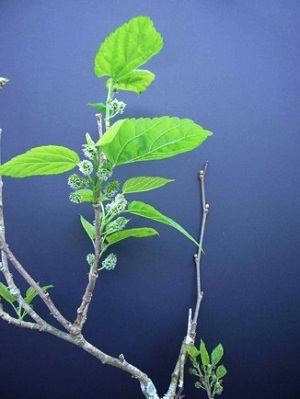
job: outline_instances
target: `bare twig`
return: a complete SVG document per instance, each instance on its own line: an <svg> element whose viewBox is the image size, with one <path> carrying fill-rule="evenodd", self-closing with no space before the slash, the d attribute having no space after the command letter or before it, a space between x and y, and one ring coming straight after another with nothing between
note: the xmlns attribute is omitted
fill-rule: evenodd
<svg viewBox="0 0 300 399"><path fill-rule="evenodd" d="M97 123L98 131L99 138L100 140L103 134L102 127L102 115L103 114L99 113L95 115Z"/></svg>
<svg viewBox="0 0 300 399"><path fill-rule="evenodd" d="M200 269L201 256L203 249L203 242L206 223L207 216L209 211L209 204L206 203L205 182L205 177L208 165L208 160L205 165L204 170L201 170L199 175L201 187L202 209L202 220L200 232L199 244L199 248L198 252L194 257L196 268L197 292L197 300L192 323L194 334L196 334L196 326L199 314L202 298L203 300L203 292L201 289L201 267Z"/></svg>
<svg viewBox="0 0 300 399"><path fill-rule="evenodd" d="M4 320L8 322L8 324L11 324L20 327L39 330L39 325L38 323L34 323L21 320L22 319L17 319L11 316L6 312L3 309L3 307L1 303L0 304L0 317Z"/></svg>
<svg viewBox="0 0 300 399"><path fill-rule="evenodd" d="M97 123L98 133L99 138L100 140L103 135L103 130L102 119L102 115L103 114L99 113L95 115ZM100 163L107 159L106 158L105 154L101 151L100 154Z"/></svg>
<svg viewBox="0 0 300 399"><path fill-rule="evenodd" d="M0 248L6 255L8 259L14 267L31 287L33 287L43 301L49 309L51 315L69 332L73 332L73 328L71 322L65 319L65 318L56 307L50 297L48 292L44 291L35 281L16 258L9 248L7 244L4 240L2 236L0 236Z"/></svg>
<svg viewBox="0 0 300 399"><path fill-rule="evenodd" d="M205 176L208 165L208 160L205 164L204 169L200 171L199 178L200 176L200 182L202 206L202 220L200 229L199 246L198 254L195 254L194 259L196 266L196 268L197 301L193 317L192 314L192 310L189 308L189 316L186 336L181 346L180 351L174 370L172 374L170 383L166 398L170 399L174 398L179 399L182 395L184 388L184 370L187 357L187 346L194 344L196 336L196 329L203 293L201 289L201 275L200 264L203 242L206 222L209 206L206 202L205 187Z"/></svg>

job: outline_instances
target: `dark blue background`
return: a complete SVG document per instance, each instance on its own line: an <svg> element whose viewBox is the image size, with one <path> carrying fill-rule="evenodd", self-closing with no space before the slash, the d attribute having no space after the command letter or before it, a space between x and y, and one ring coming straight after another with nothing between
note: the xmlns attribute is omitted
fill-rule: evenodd
<svg viewBox="0 0 300 399"><path fill-rule="evenodd" d="M0 124L3 129L3 155L4 161L34 146L49 144L65 145L79 152L85 132L96 135L95 113L84 104L105 99L104 83L93 75L93 58L103 38L122 23L137 15L149 15L165 40L164 51L146 66L158 75L151 88L141 96L125 93L126 117L166 115L190 118L214 132L214 136L196 151L162 162L137 164L117 171L121 180L139 174L159 175L176 179L175 183L158 191L138 196L179 222L194 235L198 235L200 211L197 172L208 158L210 163L207 179L207 196L211 207L205 240L206 255L203 259L203 287L205 294L198 329L198 339L203 338L210 350L221 341L225 348L224 362L228 370L224 385L224 399L298 398L300 393L299 370L299 261L300 257L299 78L300 5L298 0L252 0L125 1L119 0L75 1L1 0L0 5L0 74L12 80L0 93ZM127 241L116 246L119 259L117 269L100 277L86 329L86 338L106 352L116 356L122 352L129 361L146 371L157 384L161 395L166 391L186 326L187 309L195 304L193 256L195 247L178 233L164 226L155 226L160 228L160 238ZM67 174L55 177L14 180L5 179L5 211L8 241L12 250L39 282L56 285L51 294L67 318L73 319L87 279L86 254L91 250L89 241L80 227L78 214L90 215L88 208L68 203ZM49 399L71 398L130 399L141 397L138 384L125 373L99 364L97 360L76 348L51 336L16 328L0 322L0 390L2 398ZM186 398L205 397L205 393L193 390L193 377L187 376ZM43 304L35 305L47 317Z"/></svg>

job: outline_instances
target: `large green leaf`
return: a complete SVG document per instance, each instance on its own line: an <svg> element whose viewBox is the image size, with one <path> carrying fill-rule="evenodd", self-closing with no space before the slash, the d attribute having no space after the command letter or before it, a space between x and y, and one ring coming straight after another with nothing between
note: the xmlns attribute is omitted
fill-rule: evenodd
<svg viewBox="0 0 300 399"><path fill-rule="evenodd" d="M144 17L140 16L132 19L128 22L122 25L107 37L101 45L95 57L95 62L94 69L95 73L98 77L111 76L114 82L131 72L145 63L162 49L163 44L163 40L161 36L154 27L153 23L149 17Z"/></svg>
<svg viewBox="0 0 300 399"><path fill-rule="evenodd" d="M1 282L0 283L0 297L1 297L11 304L13 304L16 300L16 299L10 292L9 288L6 286Z"/></svg>
<svg viewBox="0 0 300 399"><path fill-rule="evenodd" d="M133 201L129 203L127 212L133 214L153 220L170 226L174 228L183 234L195 244L198 246L200 245L197 242L188 232L172 219L164 215L150 205L143 202L137 201Z"/></svg>
<svg viewBox="0 0 300 399"><path fill-rule="evenodd" d="M80 160L76 152L67 148L62 146L49 145L33 148L25 153L15 157L9 161L0 166L0 175L11 176L9 177L20 178L39 175L54 175L66 172L74 168Z"/></svg>
<svg viewBox="0 0 300 399"><path fill-rule="evenodd" d="M175 180L173 179L168 179L160 177L150 177L141 176L137 177L134 177L127 180L123 185L122 190L123 194L135 193L140 192L149 191L163 186Z"/></svg>
<svg viewBox="0 0 300 399"><path fill-rule="evenodd" d="M212 133L204 129L189 119L180 119L176 117L171 117L165 116L158 118L151 119L145 118L120 120L114 124L98 142L108 159L112 162L114 166L140 161L157 160L174 156L178 154L193 150L209 137Z"/></svg>
<svg viewBox="0 0 300 399"><path fill-rule="evenodd" d="M122 78L118 80L114 87L117 91L118 90L132 91L138 94L140 94L146 90L152 82L156 76L152 72L145 70L140 70L138 69L131 72ZM113 81L111 77L107 82L107 86Z"/></svg>
<svg viewBox="0 0 300 399"><path fill-rule="evenodd" d="M107 237L106 239L109 245L111 245L122 240L132 237L140 238L147 237L155 235L159 235L157 231L151 228L148 228L145 227L141 228L135 228L124 230L123 231L114 233Z"/></svg>

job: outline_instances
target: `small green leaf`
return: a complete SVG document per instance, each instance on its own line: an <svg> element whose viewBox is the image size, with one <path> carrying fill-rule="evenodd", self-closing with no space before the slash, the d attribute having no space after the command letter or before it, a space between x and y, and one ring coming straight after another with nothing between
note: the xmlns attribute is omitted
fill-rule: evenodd
<svg viewBox="0 0 300 399"><path fill-rule="evenodd" d="M89 237L92 241L94 243L95 236L96 234L95 230L95 226L89 222L81 215L80 216L81 223L84 229Z"/></svg>
<svg viewBox="0 0 300 399"><path fill-rule="evenodd" d="M201 359L203 366L207 366L210 362L210 358L206 348L205 344L201 339L200 346L200 353Z"/></svg>
<svg viewBox="0 0 300 399"><path fill-rule="evenodd" d="M33 300L38 294L36 290L32 287L29 287L27 291L26 290L26 295L24 299L27 304L31 304L31 303ZM49 289L55 287L52 285L47 285L40 288L44 291L45 291Z"/></svg>
<svg viewBox="0 0 300 399"><path fill-rule="evenodd" d="M89 189L80 189L76 191L73 192L80 196L80 203L87 202L93 202L94 198L93 197L93 191Z"/></svg>
<svg viewBox="0 0 300 399"><path fill-rule="evenodd" d="M112 77L115 82L145 63L161 50L163 43L161 35L156 31L150 18L148 17L139 16L132 19L119 27L104 40L99 49L95 57L95 64L94 68L95 74L99 77L108 76Z"/></svg>
<svg viewBox="0 0 300 399"><path fill-rule="evenodd" d="M122 240L132 237L140 238L147 237L155 235L159 235L157 231L151 228L147 228L146 227L142 228L136 228L124 230L123 231L114 233L107 237L106 239L109 245L111 245Z"/></svg>
<svg viewBox="0 0 300 399"><path fill-rule="evenodd" d="M86 140L87 144L91 146L95 146L95 143L92 139L89 133L86 133Z"/></svg>
<svg viewBox="0 0 300 399"><path fill-rule="evenodd" d="M5 300L11 304L13 304L16 300L16 299L10 292L8 287L6 286L1 282L0 283L0 296Z"/></svg>
<svg viewBox="0 0 300 399"><path fill-rule="evenodd" d="M155 78L155 76L152 72L145 70L136 69L120 79L114 84L114 88L117 90L131 91L140 94L146 90ZM110 77L107 82L106 87L113 81Z"/></svg>
<svg viewBox="0 0 300 399"><path fill-rule="evenodd" d="M197 381L197 382L194 383L195 387L198 389L202 388L203 387L201 383Z"/></svg>
<svg viewBox="0 0 300 399"><path fill-rule="evenodd" d="M194 346L187 346L187 352L191 358L195 359L200 353L200 351Z"/></svg>
<svg viewBox="0 0 300 399"><path fill-rule="evenodd" d="M0 175L11 176L9 177L20 178L39 175L54 175L66 172L76 167L80 160L76 152L65 147L50 145L48 146L44 146L33 148L25 153L15 157L9 161L0 166Z"/></svg>
<svg viewBox="0 0 300 399"><path fill-rule="evenodd" d="M212 351L211 358L212 364L215 365L218 363L219 363L223 356L224 352L223 346L220 344L218 344L216 348Z"/></svg>
<svg viewBox="0 0 300 399"><path fill-rule="evenodd" d="M105 114L106 112L106 108L105 104L101 103L88 103L87 105L98 110L100 113Z"/></svg>
<svg viewBox="0 0 300 399"><path fill-rule="evenodd" d="M175 180L173 179L168 179L160 177L153 177L137 176L139 177L135 177L131 178L124 183L122 189L123 194L135 193L140 192L149 191L163 186Z"/></svg>
<svg viewBox="0 0 300 399"><path fill-rule="evenodd" d="M222 365L218 366L218 367L216 371L216 374L219 379L224 377L227 373L227 372L226 368Z"/></svg>
<svg viewBox="0 0 300 399"><path fill-rule="evenodd" d="M180 232L189 239L195 244L199 247L199 245L195 239L183 228L180 225L170 218L164 215L157 210L153 207L143 202L137 201L133 201L129 203L127 212L133 214L153 220L170 226L174 228Z"/></svg>
<svg viewBox="0 0 300 399"><path fill-rule="evenodd" d="M109 160L114 166L141 161L160 160L193 150L202 144L212 133L204 129L189 119L180 119L176 117L163 116L163 117L151 119L145 118L120 120L113 124L97 143L102 149Z"/></svg>

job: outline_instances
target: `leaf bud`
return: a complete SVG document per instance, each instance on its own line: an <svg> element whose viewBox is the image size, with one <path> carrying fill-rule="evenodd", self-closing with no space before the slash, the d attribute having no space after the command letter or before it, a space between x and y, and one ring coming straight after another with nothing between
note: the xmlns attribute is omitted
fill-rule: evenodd
<svg viewBox="0 0 300 399"><path fill-rule="evenodd" d="M111 101L110 106L111 110L113 114L113 116L117 115L118 113L122 114L126 106L126 104L122 101L120 101L116 99L115 99Z"/></svg>
<svg viewBox="0 0 300 399"><path fill-rule="evenodd" d="M92 267L94 264L95 258L94 254L90 253L89 253L86 258L87 261L90 267Z"/></svg>
<svg viewBox="0 0 300 399"><path fill-rule="evenodd" d="M197 370L193 368L189 368L188 370L191 375L198 375Z"/></svg>

